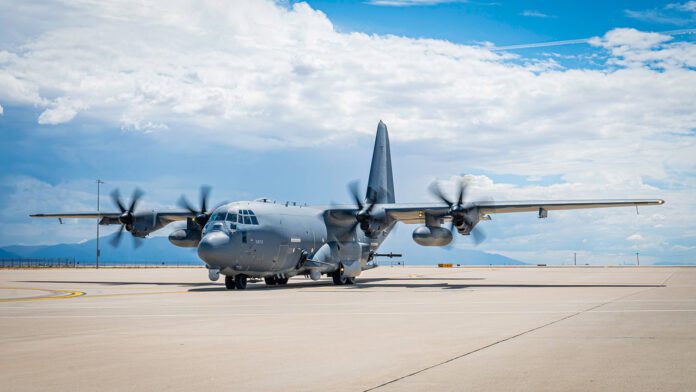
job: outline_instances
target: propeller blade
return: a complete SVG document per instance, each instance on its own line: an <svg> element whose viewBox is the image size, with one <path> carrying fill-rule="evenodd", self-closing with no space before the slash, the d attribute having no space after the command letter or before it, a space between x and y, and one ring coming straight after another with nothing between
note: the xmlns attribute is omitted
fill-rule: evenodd
<svg viewBox="0 0 696 392"><path fill-rule="evenodd" d="M364 206L363 203L360 198L359 193L360 193L359 189L359 183L358 181L354 181L350 183L349 182L348 189L349 191L354 200L355 204L357 205L359 210L363 210Z"/></svg>
<svg viewBox="0 0 696 392"><path fill-rule="evenodd" d="M211 189L211 187L206 185L202 185L200 191L200 211L205 214L207 211L207 202Z"/></svg>
<svg viewBox="0 0 696 392"><path fill-rule="evenodd" d="M136 249L142 246L142 245L144 241L142 238L134 236L132 236L133 240L133 244Z"/></svg>
<svg viewBox="0 0 696 392"><path fill-rule="evenodd" d="M187 210L193 214L198 214L198 211L193 208L195 207L192 206L184 195L183 196L182 194L177 203L178 206L182 208Z"/></svg>
<svg viewBox="0 0 696 392"><path fill-rule="evenodd" d="M459 191L457 203L458 205L462 205L464 201L466 198L468 183L464 181L460 178L458 182Z"/></svg>
<svg viewBox="0 0 696 392"><path fill-rule="evenodd" d="M120 198L120 193L118 189L114 189L111 193L111 198L114 203L119 209L122 214L124 211L125 213L126 209Z"/></svg>
<svg viewBox="0 0 696 392"><path fill-rule="evenodd" d="M442 201L446 204L451 208L453 204L451 201L449 201L442 191L437 181L433 181L430 185L428 189L433 195Z"/></svg>
<svg viewBox="0 0 696 392"><path fill-rule="evenodd" d="M125 229L125 225L122 224L119 230L117 231L115 236L110 240L110 244L114 247L118 247L122 237L124 229Z"/></svg>
<svg viewBox="0 0 696 392"><path fill-rule="evenodd" d="M134 212L136 206L140 199L144 194L144 193L141 189L137 188L135 188L132 195L131 202L130 207L129 205L128 212L131 212L130 213Z"/></svg>
<svg viewBox="0 0 696 392"><path fill-rule="evenodd" d="M471 231L471 236L473 241L475 245L479 245L481 243L486 240L486 235L484 231L477 226Z"/></svg>

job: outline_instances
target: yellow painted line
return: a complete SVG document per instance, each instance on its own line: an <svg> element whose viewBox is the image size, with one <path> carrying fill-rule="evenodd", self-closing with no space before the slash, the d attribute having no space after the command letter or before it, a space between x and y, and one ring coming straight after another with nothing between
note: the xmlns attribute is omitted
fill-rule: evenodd
<svg viewBox="0 0 696 392"><path fill-rule="evenodd" d="M24 302L35 301L50 300L65 299L77 297L85 295L85 293L80 291L65 290L57 289L48 289L28 288L6 287L0 287L0 289L11 290L30 290L47 292L54 293L64 293L64 295L56 295L36 297L26 297L12 298L0 299L0 302Z"/></svg>

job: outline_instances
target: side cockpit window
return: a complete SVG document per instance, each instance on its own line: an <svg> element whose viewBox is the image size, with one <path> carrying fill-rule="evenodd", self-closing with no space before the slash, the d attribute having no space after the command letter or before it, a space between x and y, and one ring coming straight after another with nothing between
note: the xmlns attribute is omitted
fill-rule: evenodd
<svg viewBox="0 0 696 392"><path fill-rule="evenodd" d="M248 210L240 210L238 211L239 215L238 220L240 224L249 224L258 225L259 223L257 218L253 212L254 211Z"/></svg>

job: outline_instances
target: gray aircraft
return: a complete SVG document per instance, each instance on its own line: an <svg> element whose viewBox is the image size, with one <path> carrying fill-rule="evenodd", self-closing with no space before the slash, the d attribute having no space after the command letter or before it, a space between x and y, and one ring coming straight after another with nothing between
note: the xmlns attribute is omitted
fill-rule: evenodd
<svg viewBox="0 0 696 392"><path fill-rule="evenodd" d="M182 211L163 211L135 212L136 206L144 193L136 189L129 204L124 204L117 189L111 194L119 212L39 214L30 216L45 218L97 218L101 225L122 225L112 241L117 246L124 230L130 232L138 245L139 239L175 221L186 221L186 226L169 234L170 243L182 247L197 247L198 254L208 267L210 280L216 281L222 273L227 289L246 289L248 279L264 279L267 285L285 285L292 276L305 275L316 281L323 275L330 276L336 285L353 284L362 271L373 267L372 259L397 222L420 225L412 232L412 239L421 246L447 246L452 242L454 233L470 236L477 244L485 238L478 225L482 220L490 220L490 214L522 212L537 212L539 218L546 218L549 211L560 210L655 205L661 205L665 201L657 199L587 200L577 201L467 201L467 183L460 183L456 199L449 199L434 182L429 190L441 201L437 203L396 203L395 199L389 139L386 125L382 121L378 124L366 194L361 199L358 183L348 186L355 205L308 206L291 203L278 203L266 198L228 203L207 211L207 201L210 188L202 187L199 208L195 208L182 196L179 201Z"/></svg>

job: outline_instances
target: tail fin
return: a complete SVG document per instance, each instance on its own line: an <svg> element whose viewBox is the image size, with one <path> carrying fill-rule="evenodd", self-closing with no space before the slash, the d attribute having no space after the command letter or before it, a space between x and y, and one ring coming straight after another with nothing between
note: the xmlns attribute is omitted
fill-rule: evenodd
<svg viewBox="0 0 696 392"><path fill-rule="evenodd" d="M386 125L381 120L378 125L377 129L367 190L366 197L366 201L374 203L395 203L394 187L393 182L392 168L389 139Z"/></svg>

